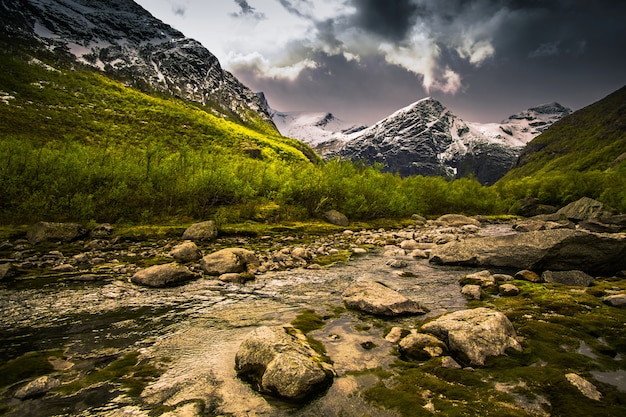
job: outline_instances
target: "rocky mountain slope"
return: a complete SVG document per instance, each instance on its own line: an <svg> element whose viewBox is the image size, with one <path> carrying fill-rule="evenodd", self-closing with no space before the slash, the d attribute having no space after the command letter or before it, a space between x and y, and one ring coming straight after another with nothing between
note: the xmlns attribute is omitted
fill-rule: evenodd
<svg viewBox="0 0 626 417"><path fill-rule="evenodd" d="M605 172L624 166L626 159L626 86L604 98L558 121L540 136L528 143L516 161L514 168L503 180L553 172L588 172L594 170Z"/></svg>
<svg viewBox="0 0 626 417"><path fill-rule="evenodd" d="M271 111L274 122L282 134L302 140L326 158L339 157L370 164L381 163L386 171L397 172L402 176L419 175L459 178L474 175L481 183L491 184L504 175L511 167L524 146L557 120L571 113L571 110L555 103L535 107L511 116L500 123L468 123L459 118L439 102L430 97L416 102L398 111L368 128L344 122L329 113Z"/></svg>
<svg viewBox="0 0 626 417"><path fill-rule="evenodd" d="M259 118L273 126L269 113L261 99L229 73L222 69L217 58L199 43L162 22L131 0L109 0L105 2L93 0L0 0L0 33L8 38L26 40L43 46L49 50L68 53L81 63L101 70L107 74L144 90L155 91L199 103L213 110L214 114L222 115L250 124L258 122Z"/></svg>

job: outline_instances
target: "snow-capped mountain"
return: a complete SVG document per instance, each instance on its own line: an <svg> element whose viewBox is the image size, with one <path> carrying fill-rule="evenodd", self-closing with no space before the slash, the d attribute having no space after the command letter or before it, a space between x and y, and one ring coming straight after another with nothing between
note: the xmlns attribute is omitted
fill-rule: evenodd
<svg viewBox="0 0 626 417"><path fill-rule="evenodd" d="M326 159L336 157L365 162L369 164L381 163L385 170L403 175L439 175L456 178L474 175L482 183L493 183L508 171L525 145L554 123L573 111L557 103L540 105L511 116L500 123L486 123L466 122L456 116L435 99L425 98L397 111L369 128L340 120L330 113L318 112L281 112L270 109L275 124L283 135L299 139L308 144Z"/></svg>
<svg viewBox="0 0 626 417"><path fill-rule="evenodd" d="M545 104L531 108L511 116L499 123L476 123L468 122L468 125L494 141L503 143L512 146L524 146L529 142L548 128L555 122L572 113L572 110L554 102L555 103Z"/></svg>
<svg viewBox="0 0 626 417"><path fill-rule="evenodd" d="M243 121L253 121L257 114L267 122L272 123L268 110L257 96L228 72L222 69L217 58L199 43L157 19L139 5L130 0L0 0L0 35L36 41L51 51L68 53L81 63L97 68L136 87L153 90L183 98L208 106L218 114L236 117Z"/></svg>
<svg viewBox="0 0 626 417"><path fill-rule="evenodd" d="M485 125L465 122L456 116L438 101L431 98L425 98L397 111L388 117L350 137L341 148L334 152L328 153L327 157L337 156L354 161L363 161L369 164L380 163L386 171L398 173L403 176L413 175L442 176L457 178L473 175L483 184L492 184L509 170L525 144L556 120L572 111L557 104L541 106L513 116L499 125Z"/></svg>

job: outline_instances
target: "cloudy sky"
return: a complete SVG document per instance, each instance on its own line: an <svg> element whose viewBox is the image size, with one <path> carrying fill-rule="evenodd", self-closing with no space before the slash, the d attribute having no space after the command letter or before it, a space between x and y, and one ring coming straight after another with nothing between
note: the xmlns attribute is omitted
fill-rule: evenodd
<svg viewBox="0 0 626 417"><path fill-rule="evenodd" d="M430 96L438 99L455 113L468 121L496 122L531 106L555 101L575 109L583 107L626 85L626 0L203 0L135 0L153 15L200 42L218 57L223 66L255 91L264 91L272 107L284 111L330 111L346 121L370 124L419 99Z"/></svg>

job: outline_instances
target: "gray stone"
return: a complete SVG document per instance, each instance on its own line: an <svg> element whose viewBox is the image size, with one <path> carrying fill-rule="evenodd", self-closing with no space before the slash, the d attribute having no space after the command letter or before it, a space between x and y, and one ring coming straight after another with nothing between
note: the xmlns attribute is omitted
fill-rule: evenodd
<svg viewBox="0 0 626 417"><path fill-rule="evenodd" d="M324 218L330 223L335 225L344 226L344 227L349 225L349 221L347 217L343 214L336 210L330 210L324 213Z"/></svg>
<svg viewBox="0 0 626 417"><path fill-rule="evenodd" d="M520 289L516 286L512 284L504 284L499 286L499 293L504 296L515 296L519 295L520 291Z"/></svg>
<svg viewBox="0 0 626 417"><path fill-rule="evenodd" d="M131 281L137 284L152 287L161 287L177 285L192 279L198 278L198 275L192 272L184 266L174 263L168 263L170 264L156 265L138 271L132 276Z"/></svg>
<svg viewBox="0 0 626 417"><path fill-rule="evenodd" d="M445 356L441 358L441 367L449 369L459 369L463 368L451 357L449 356Z"/></svg>
<svg viewBox="0 0 626 417"><path fill-rule="evenodd" d="M475 285L469 284L471 285L466 285L462 287L461 293L465 296L470 299L476 300L480 300L482 296L482 290L480 285Z"/></svg>
<svg viewBox="0 0 626 417"><path fill-rule="evenodd" d="M418 303L391 289L380 283L367 279L361 279L350 285L343 293L341 298L348 308L360 310L369 313L378 315L391 316L410 314L424 314L428 311Z"/></svg>
<svg viewBox="0 0 626 417"><path fill-rule="evenodd" d="M622 308L626 308L626 294L616 294L614 295L610 295L603 298L603 302L608 305L614 307Z"/></svg>
<svg viewBox="0 0 626 417"><path fill-rule="evenodd" d="M190 262L196 261L202 257L202 253L198 247L194 242L190 241L185 241L173 247L169 254L177 261L185 263Z"/></svg>
<svg viewBox="0 0 626 417"><path fill-rule="evenodd" d="M514 234L503 236L470 238L449 243L434 249L431 255L430 261L438 264L495 267L509 267L534 270L580 270L590 273L609 274L626 269L626 238L618 235L603 235L578 230L564 229L556 229Z"/></svg>
<svg viewBox="0 0 626 417"><path fill-rule="evenodd" d="M399 351L401 355L407 358L423 361L435 357L439 357L448 351L444 342L431 335L422 333L411 333L399 342Z"/></svg>
<svg viewBox="0 0 626 417"><path fill-rule="evenodd" d="M553 283L557 283L572 286L590 286L594 282L594 278L582 271L576 270L572 270L570 271L546 271L542 273L542 280L546 282Z"/></svg>
<svg viewBox="0 0 626 417"><path fill-rule="evenodd" d="M331 366L323 361L321 357L312 349L301 332L293 328L263 326L252 331L240 345L235 358L235 370L239 376L251 382L253 388L263 393L293 400L302 400L312 396L329 386L332 382L334 372Z"/></svg>
<svg viewBox="0 0 626 417"><path fill-rule="evenodd" d="M396 269L404 268L408 266L407 262L401 259L389 259L385 264L390 267L393 268L398 268Z"/></svg>
<svg viewBox="0 0 626 417"><path fill-rule="evenodd" d="M565 375L566 379L574 386L585 396L590 399L597 401L599 401L602 399L602 395L597 389L594 385L585 379L574 373L570 373Z"/></svg>
<svg viewBox="0 0 626 417"><path fill-rule="evenodd" d="M576 222L604 216L610 216L612 213L605 208L604 204L596 200L586 197L584 197L574 202L573 202L558 210L557 214Z"/></svg>
<svg viewBox="0 0 626 417"><path fill-rule="evenodd" d="M448 226L459 227L466 225L472 225L480 227L481 223L477 220L464 215L456 214L447 214L439 217L436 221L447 224Z"/></svg>
<svg viewBox="0 0 626 417"><path fill-rule="evenodd" d="M461 285L478 285L481 287L490 287L495 285L496 283L494 276L487 270L482 271L471 274L466 275L462 277L459 281Z"/></svg>
<svg viewBox="0 0 626 417"><path fill-rule="evenodd" d="M427 252L421 249L415 249L408 255L414 258L421 259L427 259L429 256Z"/></svg>
<svg viewBox="0 0 626 417"><path fill-rule="evenodd" d="M59 380L55 378L48 376L42 376L28 383L24 386L20 388L15 392L14 397L20 399L25 399L42 395L46 393L52 389L57 387L61 385Z"/></svg>
<svg viewBox="0 0 626 417"><path fill-rule="evenodd" d="M185 231L182 236L182 240L209 241L215 239L218 235L217 227L214 221L210 220L190 225Z"/></svg>
<svg viewBox="0 0 626 417"><path fill-rule="evenodd" d="M7 280L13 278L16 274L15 270L14 269L10 263L6 263L4 264L0 264L0 281Z"/></svg>
<svg viewBox="0 0 626 417"><path fill-rule="evenodd" d="M234 273L249 272L253 273L260 264L259 260L253 252L242 248L228 248L206 255L201 259L200 264L205 273L209 275L217 276L229 273Z"/></svg>
<svg viewBox="0 0 626 417"><path fill-rule="evenodd" d="M515 279L528 281L531 282L541 282L541 276L534 272L535 271L525 270L521 270L516 273L514 277Z"/></svg>
<svg viewBox="0 0 626 417"><path fill-rule="evenodd" d="M86 231L80 224L74 223L64 223L40 222L27 231L27 240L33 245L48 241L53 241L70 242L79 238L85 235Z"/></svg>
<svg viewBox="0 0 626 417"><path fill-rule="evenodd" d="M457 358L472 365L483 365L488 357L502 355L510 348L522 350L516 338L516 333L511 323L505 315L497 311L485 308L468 309L447 314L423 325L420 331L432 334L446 342L450 351L456 354Z"/></svg>

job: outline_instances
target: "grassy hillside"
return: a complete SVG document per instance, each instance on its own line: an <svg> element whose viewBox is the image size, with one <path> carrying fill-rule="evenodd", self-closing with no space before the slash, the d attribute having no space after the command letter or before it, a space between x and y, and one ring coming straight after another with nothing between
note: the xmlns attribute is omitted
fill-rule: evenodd
<svg viewBox="0 0 626 417"><path fill-rule="evenodd" d="M585 196L596 198L622 211L626 210L626 86L605 98L562 119L528 144L518 161L517 166L495 185L502 197L512 200L528 197L538 197L542 202L559 206Z"/></svg>
<svg viewBox="0 0 626 417"><path fill-rule="evenodd" d="M95 72L64 61L58 55L37 53L37 57L13 52L0 54L0 220L4 224L29 223L41 220L57 221L154 222L214 218L223 221L295 219L317 216L329 209L337 209L354 219L409 216L414 213L439 214L447 212L490 213L501 211L497 194L472 180L448 182L440 178L417 177L404 180L394 175L381 173L377 169L336 161L324 163L302 142L280 136L272 127L259 122L248 127L211 115L211 110L173 98L145 94Z"/></svg>

